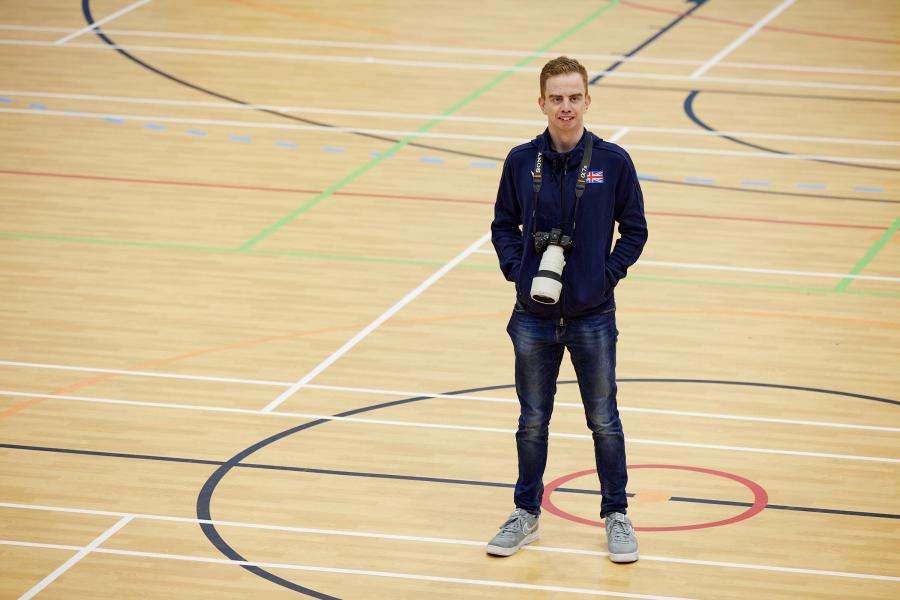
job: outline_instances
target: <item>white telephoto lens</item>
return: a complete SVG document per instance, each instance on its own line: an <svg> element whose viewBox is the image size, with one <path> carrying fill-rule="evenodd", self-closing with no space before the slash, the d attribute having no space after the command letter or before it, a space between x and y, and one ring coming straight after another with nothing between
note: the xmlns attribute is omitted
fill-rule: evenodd
<svg viewBox="0 0 900 600"><path fill-rule="evenodd" d="M549 245L542 256L538 271L533 280L531 290L531 298L537 302L545 304L555 304L559 299L562 288L562 281L561 276L565 263L563 248L558 245Z"/></svg>

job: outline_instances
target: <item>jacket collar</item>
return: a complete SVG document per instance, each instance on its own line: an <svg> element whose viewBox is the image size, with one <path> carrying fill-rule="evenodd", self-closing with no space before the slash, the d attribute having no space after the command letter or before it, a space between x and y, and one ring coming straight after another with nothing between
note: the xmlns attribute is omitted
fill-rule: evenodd
<svg viewBox="0 0 900 600"><path fill-rule="evenodd" d="M541 147L543 142L543 154L546 160L551 161L566 160L567 163L572 163L579 164L582 158L584 150L584 145L587 139L590 139L591 133L585 128L582 137L573 149L564 153L558 152L552 149L551 137L547 128L531 142L536 149Z"/></svg>

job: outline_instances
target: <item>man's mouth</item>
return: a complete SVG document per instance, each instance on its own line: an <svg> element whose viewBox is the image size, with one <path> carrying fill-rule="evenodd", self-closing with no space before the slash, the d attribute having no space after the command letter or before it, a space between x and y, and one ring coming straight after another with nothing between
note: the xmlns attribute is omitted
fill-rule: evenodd
<svg viewBox="0 0 900 600"><path fill-rule="evenodd" d="M566 122L570 121L574 119L574 116L560 116L559 119L565 122Z"/></svg>

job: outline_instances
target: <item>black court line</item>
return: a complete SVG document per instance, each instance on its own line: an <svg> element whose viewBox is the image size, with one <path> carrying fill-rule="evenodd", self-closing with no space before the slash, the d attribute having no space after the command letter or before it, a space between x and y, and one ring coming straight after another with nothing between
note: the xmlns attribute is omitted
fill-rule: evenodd
<svg viewBox="0 0 900 600"><path fill-rule="evenodd" d="M332 419L319 419L304 423L268 437L244 449L226 461L216 461L175 457L159 457L152 455L117 453L6 444L0 444L0 447L15 449L122 458L129 458L210 465L218 465L217 469L206 481L198 494L196 505L196 513L199 520L212 522L211 507L212 498L219 483L234 467L245 467L243 460L258 451L273 443L310 428L332 422ZM707 384L718 385L733 385L806 391L850 398L884 402L897 405L898 401L872 396L832 390L785 385L737 381L678 379L620 378L620 382ZM323 600L332 600L337 598L305 587L255 566L241 564L242 568L253 574L292 591ZM201 530L210 542L229 560L249 562L224 539L212 523L200 523ZM346 417L430 399L433 396L420 396L365 406L337 414L333 417ZM443 395L458 395L511 388L515 385L504 384L454 391ZM265 465L265 468L284 470L299 470L303 468ZM248 462L245 468L263 468L263 464L252 466ZM574 384L578 382L569 380L557 384Z"/></svg>
<svg viewBox="0 0 900 600"><path fill-rule="evenodd" d="M213 521L210 509L213 496L219 483L231 469L239 465L243 459L277 441L310 428L332 422L332 419L319 419L295 427L273 435L243 450L221 465L207 480L198 494L197 503L197 518L203 521ZM622 378L617 381L652 382L670 384L674 383L751 386L766 388L777 388L804 391L897 404L900 402L877 397L838 391L803 387L738 381L734 382L715 380ZM334 597L302 586L257 567L243 566L249 571L269 581L309 596L321 599L330 600ZM200 527L209 541L225 556L232 560L247 561L222 536L212 523L203 523ZM419 396L400 400L391 401L342 412L333 416L346 417L420 401L432 398L431 396ZM450 392L444 395L457 395L512 388L515 386L507 384L467 389ZM569 380L557 384L573 384L578 382Z"/></svg>
<svg viewBox="0 0 900 600"><path fill-rule="evenodd" d="M121 55L143 68L180 85L185 86L201 93L243 106L252 106L254 110L284 119L335 129L336 125L308 119L260 107L252 103L218 92L175 76L142 60L118 45L99 27L95 27L93 31L101 40ZM474 158L497 160L496 158L479 154L428 145L417 142L409 142L409 146L449 153ZM400 139L361 132L346 132L354 135L385 142L398 143ZM90 0L82 0L82 11L85 19L90 26L95 24L90 5Z"/></svg>
<svg viewBox="0 0 900 600"><path fill-rule="evenodd" d="M115 51L136 64L175 83L188 87L202 93L230 102L245 106L253 106L255 110L277 117L325 127L337 127L336 125L307 119L259 107L254 104L226 95L179 78L144 61L120 47L97 26L93 32ZM659 178L653 181L659 184L677 185L693 187L709 188L746 193L769 194L780 194L772 191L737 187L719 186L671 180ZM410 146L474 158L503 162L505 158L495 156L466 152L442 147L410 142ZM783 195L815 199L816 198L865 202L900 203L900 200L886 200L784 192ZM82 0L82 11L89 26L95 24L90 7L90 0ZM396 143L400 139L357 132L349 132L355 135L388 142ZM653 88L604 83L604 87L613 87L673 91L669 88ZM775 95L749 92L722 92L726 93L740 93L752 95ZM857 100L852 98L839 98L849 100Z"/></svg>
<svg viewBox="0 0 900 600"><path fill-rule="evenodd" d="M699 90L692 90L684 100L683 107L685 114L697 125L703 129L715 134L720 138L725 139L737 144L771 153L787 156L796 156L796 154L770 148L745 141L730 135L723 135L720 131L709 125L699 118L694 108L694 103L700 92ZM828 164L857 168L890 171L900 171L898 168L864 164L860 163L851 163L827 159L815 159L811 158L803 160Z"/></svg>
<svg viewBox="0 0 900 600"><path fill-rule="evenodd" d="M378 479L495 488L514 489L516 484L508 483L409 475L352 471L281 465L253 463L238 463L235 467L245 469L254 469L372 479ZM75 449L0 443L0 448L17 450L67 454L97 457L223 466L228 462L191 458ZM883 513L773 504L766 504L766 509L876 518L900 519L900 514ZM673 502L694 503L725 506L750 507L754 504L747 502L700 498L673 496L666 500ZM600 490L578 488L560 487L554 492L600 496ZM628 497L634 498L636 493L627 493Z"/></svg>
<svg viewBox="0 0 900 600"><path fill-rule="evenodd" d="M695 5L687 11L678 16L669 23L663 27L655 34L645 40L636 47L624 55L624 58L614 63L605 70L590 80L589 84L594 85L606 76L608 73L613 71L626 62L628 58L632 57L651 44L674 27L684 19L689 16L705 4L707 0L688 0L688 3Z"/></svg>

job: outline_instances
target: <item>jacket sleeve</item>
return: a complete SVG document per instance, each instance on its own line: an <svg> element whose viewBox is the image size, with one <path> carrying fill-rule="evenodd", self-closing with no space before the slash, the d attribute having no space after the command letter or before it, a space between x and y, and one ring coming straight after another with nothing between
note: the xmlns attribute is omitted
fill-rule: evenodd
<svg viewBox="0 0 900 600"><path fill-rule="evenodd" d="M508 281L516 281L522 259L523 243L521 206L518 199L510 157L506 158L501 177L494 210L494 218L491 225L492 242L498 257L502 273Z"/></svg>
<svg viewBox="0 0 900 600"><path fill-rule="evenodd" d="M644 212L643 197L635 169L630 157L626 153L624 168L625 172L617 184L614 218L618 225L619 237L606 263L608 283L614 287L626 275L627 269L637 261L648 238L648 230Z"/></svg>

